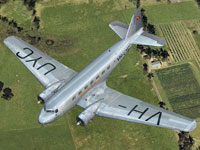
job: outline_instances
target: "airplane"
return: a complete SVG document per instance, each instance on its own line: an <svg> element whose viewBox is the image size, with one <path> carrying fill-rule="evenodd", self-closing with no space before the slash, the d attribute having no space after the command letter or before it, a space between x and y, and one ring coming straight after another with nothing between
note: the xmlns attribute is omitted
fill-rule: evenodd
<svg viewBox="0 0 200 150"><path fill-rule="evenodd" d="M164 39L148 33L143 30L142 21L141 10L137 9L131 20L130 25L117 21L111 22L109 25L112 30L121 38L121 40L106 50L99 56L81 71L77 72L55 60L24 41L14 36L7 37L4 41L5 44L17 57L32 73L41 83L46 89L38 95L38 102L44 105L39 115L38 120L40 124L47 124L56 120L65 114L77 105L82 107L85 110L77 116L77 125L86 126L96 115L106 117L144 124L178 130L188 132L194 130L196 127L196 121L187 117L166 110L121 93L107 86L106 81L108 77L113 70L125 56L133 44L147 45L152 46L162 46L166 43Z"/></svg>

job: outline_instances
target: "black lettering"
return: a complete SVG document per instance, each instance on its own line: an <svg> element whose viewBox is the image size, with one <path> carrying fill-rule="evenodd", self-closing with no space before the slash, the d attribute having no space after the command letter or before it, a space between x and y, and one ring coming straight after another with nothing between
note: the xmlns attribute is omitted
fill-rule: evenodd
<svg viewBox="0 0 200 150"><path fill-rule="evenodd" d="M161 118L162 114L162 112L158 112L156 113L145 120L146 121L147 121L156 116L156 115L160 115L158 117L157 125L161 124L160 123Z"/></svg>
<svg viewBox="0 0 200 150"><path fill-rule="evenodd" d="M34 59L25 61L28 62L34 61L33 66L34 68L38 60L42 58L43 57L41 57Z"/></svg>
<svg viewBox="0 0 200 150"><path fill-rule="evenodd" d="M123 108L127 108L127 107L122 105L118 105L118 106Z"/></svg>
<svg viewBox="0 0 200 150"><path fill-rule="evenodd" d="M34 53L33 50L32 50L29 48L23 48L23 50L29 50L31 52L25 56L20 56L19 53L21 52L17 52L16 55L18 57L21 59L25 59L26 58Z"/></svg>
<svg viewBox="0 0 200 150"><path fill-rule="evenodd" d="M53 68L45 73L43 74L46 75L52 71L56 69L56 65L55 67L54 65L50 63L46 63L37 68L37 70L38 70L47 65L49 65L53 67Z"/></svg>
<svg viewBox="0 0 200 150"><path fill-rule="evenodd" d="M128 117L133 111L140 113L142 114L137 118L139 119L147 112L149 108L147 108L143 111L135 110L136 109L138 105L137 104L134 108L133 106L133 110L132 108L128 114L127 113Z"/></svg>

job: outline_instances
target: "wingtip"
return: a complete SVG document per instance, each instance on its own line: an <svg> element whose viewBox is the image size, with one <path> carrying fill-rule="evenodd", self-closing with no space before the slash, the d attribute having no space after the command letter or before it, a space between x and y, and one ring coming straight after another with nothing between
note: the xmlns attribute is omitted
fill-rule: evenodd
<svg viewBox="0 0 200 150"><path fill-rule="evenodd" d="M161 47L162 46L166 45L166 40L164 38L160 38L158 41L158 43Z"/></svg>
<svg viewBox="0 0 200 150"><path fill-rule="evenodd" d="M5 38L3 42L4 42L4 44L8 45L5 43L8 43L9 39L13 38L17 38L14 36L7 36L9 37Z"/></svg>
<svg viewBox="0 0 200 150"><path fill-rule="evenodd" d="M197 124L195 120L193 121L186 127L184 131L186 132L190 132L194 130L196 128L196 124Z"/></svg>

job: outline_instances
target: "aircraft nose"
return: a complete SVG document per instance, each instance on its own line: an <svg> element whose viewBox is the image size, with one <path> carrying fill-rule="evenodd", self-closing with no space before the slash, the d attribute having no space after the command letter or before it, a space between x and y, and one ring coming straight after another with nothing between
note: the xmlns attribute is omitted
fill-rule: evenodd
<svg viewBox="0 0 200 150"><path fill-rule="evenodd" d="M41 124L46 124L52 122L54 119L54 114L50 112L45 112L44 109L45 108L43 108L40 113L39 117L38 118L38 122Z"/></svg>

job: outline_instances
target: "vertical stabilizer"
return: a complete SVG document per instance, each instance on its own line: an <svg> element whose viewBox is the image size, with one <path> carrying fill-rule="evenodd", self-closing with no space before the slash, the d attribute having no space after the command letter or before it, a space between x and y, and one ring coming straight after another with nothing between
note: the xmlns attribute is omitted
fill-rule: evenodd
<svg viewBox="0 0 200 150"><path fill-rule="evenodd" d="M126 36L126 38L128 38L136 32L142 27L142 22L141 9L137 9L135 13L132 18L130 23L129 26Z"/></svg>

